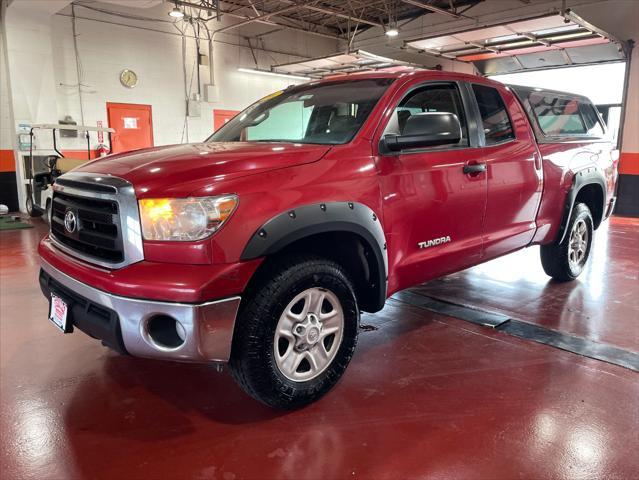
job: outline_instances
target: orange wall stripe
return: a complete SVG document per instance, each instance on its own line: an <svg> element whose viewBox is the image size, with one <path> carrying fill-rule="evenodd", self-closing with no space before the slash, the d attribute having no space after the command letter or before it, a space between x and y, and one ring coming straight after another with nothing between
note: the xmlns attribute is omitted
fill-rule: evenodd
<svg viewBox="0 0 639 480"><path fill-rule="evenodd" d="M13 150L0 150L0 172L16 172Z"/></svg>
<svg viewBox="0 0 639 480"><path fill-rule="evenodd" d="M619 172L620 174L633 175L639 175L639 152L622 152L620 157Z"/></svg>
<svg viewBox="0 0 639 480"><path fill-rule="evenodd" d="M61 150L62 154L66 157L74 159L87 159L87 150ZM90 159L97 158L99 156L96 150L90 150Z"/></svg>
<svg viewBox="0 0 639 480"><path fill-rule="evenodd" d="M16 170L13 150L0 149L0 172L15 172ZM76 159L87 159L87 150L61 150L65 157ZM98 158L98 154L96 150L90 150L90 158L93 159Z"/></svg>

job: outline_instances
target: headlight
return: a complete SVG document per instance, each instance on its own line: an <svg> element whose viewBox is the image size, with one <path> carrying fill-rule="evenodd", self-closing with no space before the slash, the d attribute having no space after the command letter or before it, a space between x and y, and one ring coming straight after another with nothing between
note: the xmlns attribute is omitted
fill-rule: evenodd
<svg viewBox="0 0 639 480"><path fill-rule="evenodd" d="M206 238L218 230L234 211L238 203L238 198L235 194L216 197L186 198L169 198L143 199L139 200L139 205L143 237L147 240L172 241L196 241Z"/></svg>

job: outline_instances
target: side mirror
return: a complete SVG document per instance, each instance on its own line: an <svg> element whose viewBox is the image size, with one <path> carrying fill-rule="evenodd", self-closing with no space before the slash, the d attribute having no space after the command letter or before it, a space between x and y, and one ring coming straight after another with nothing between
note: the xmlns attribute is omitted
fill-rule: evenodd
<svg viewBox="0 0 639 480"><path fill-rule="evenodd" d="M265 120L269 118L270 114L270 112L268 111L264 111L250 122L243 126L248 127L253 127L258 125L265 121Z"/></svg>
<svg viewBox="0 0 639 480"><path fill-rule="evenodd" d="M427 112L411 115L407 120L401 135L385 135L381 142L382 150L397 152L404 149L458 144L462 137L461 125L458 118L455 114L444 112Z"/></svg>

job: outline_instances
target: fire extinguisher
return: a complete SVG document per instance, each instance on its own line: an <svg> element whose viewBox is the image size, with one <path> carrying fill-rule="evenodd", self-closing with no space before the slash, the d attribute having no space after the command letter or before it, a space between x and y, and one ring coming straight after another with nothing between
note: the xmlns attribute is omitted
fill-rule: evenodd
<svg viewBox="0 0 639 480"><path fill-rule="evenodd" d="M104 144L99 144L96 148L97 154L98 152L99 157L103 157L107 156L110 152L110 151L109 147Z"/></svg>

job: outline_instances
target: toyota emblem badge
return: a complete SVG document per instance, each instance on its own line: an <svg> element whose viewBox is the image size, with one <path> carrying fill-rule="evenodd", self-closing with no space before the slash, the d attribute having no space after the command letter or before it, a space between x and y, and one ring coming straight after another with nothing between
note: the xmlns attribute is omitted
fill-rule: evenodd
<svg viewBox="0 0 639 480"><path fill-rule="evenodd" d="M77 227L77 223L76 216L73 211L69 210L65 213L64 221L64 225L67 232L71 233L75 232L75 231Z"/></svg>

